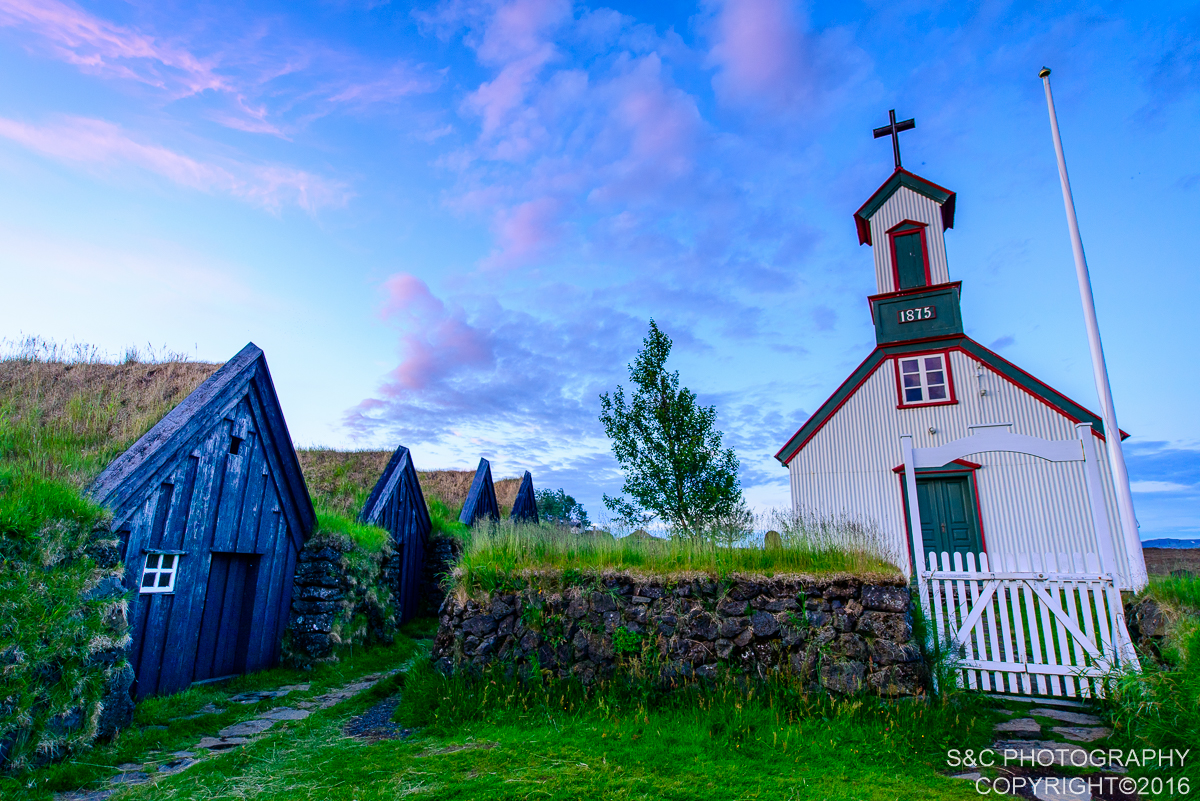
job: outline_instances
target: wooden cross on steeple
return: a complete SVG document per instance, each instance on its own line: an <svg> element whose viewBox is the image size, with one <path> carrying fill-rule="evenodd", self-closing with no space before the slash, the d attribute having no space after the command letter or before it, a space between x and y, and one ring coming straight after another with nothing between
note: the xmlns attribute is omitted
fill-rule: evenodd
<svg viewBox="0 0 1200 801"><path fill-rule="evenodd" d="M873 129L874 138L879 138L890 135L892 140L896 170L901 169L901 158L897 133L915 128L915 118L897 122L894 109L889 111L889 125Z"/></svg>

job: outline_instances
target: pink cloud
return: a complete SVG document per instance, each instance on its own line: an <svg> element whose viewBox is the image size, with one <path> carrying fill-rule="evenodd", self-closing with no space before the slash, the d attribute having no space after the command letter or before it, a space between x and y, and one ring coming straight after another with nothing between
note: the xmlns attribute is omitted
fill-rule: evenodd
<svg viewBox="0 0 1200 801"><path fill-rule="evenodd" d="M434 296L424 282L410 274L395 274L384 283L385 297L380 313L383 318L397 325L401 330L401 362L390 374L380 393L389 398L406 398L413 394L444 388L460 371L486 369L494 365L493 347L487 335L466 323L462 312L448 310L443 302Z"/></svg>
<svg viewBox="0 0 1200 801"><path fill-rule="evenodd" d="M849 30L835 28L813 32L803 14L788 0L711 0L710 7L714 12L709 31L712 44L708 56L708 65L718 67L712 83L718 98L726 105L759 108L773 115L810 109L832 91L861 75L866 59Z"/></svg>
<svg viewBox="0 0 1200 801"><path fill-rule="evenodd" d="M301 170L279 165L245 163L232 160L202 161L161 146L138 141L129 136L118 126L105 120L69 117L56 124L40 126L0 117L0 136L41 154L58 160L98 167L133 166L158 175L178 185L201 191L225 193L274 211L286 204L293 204L311 212L323 207L344 205L350 197L349 189L342 184Z"/></svg>
<svg viewBox="0 0 1200 801"><path fill-rule="evenodd" d="M40 36L52 55L92 73L130 79L167 89L184 96L212 89L226 89L226 80L216 73L211 63L195 56L185 49L164 43L158 39L100 19L72 5L54 0L0 0L0 26L22 28Z"/></svg>
<svg viewBox="0 0 1200 801"><path fill-rule="evenodd" d="M559 216L561 203L552 197L544 197L519 204L510 209L504 209L497 214L496 228L499 241L497 251L482 263L485 268L500 268L519 265L544 252L558 240Z"/></svg>

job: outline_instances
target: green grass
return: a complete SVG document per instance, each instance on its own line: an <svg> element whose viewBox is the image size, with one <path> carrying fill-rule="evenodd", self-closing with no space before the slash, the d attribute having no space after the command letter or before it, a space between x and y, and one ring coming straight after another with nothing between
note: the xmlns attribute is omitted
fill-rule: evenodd
<svg viewBox="0 0 1200 801"><path fill-rule="evenodd" d="M420 659L400 684L399 723L417 729L410 739L367 744L343 736L345 721L398 689L395 685L380 687L365 697L319 714L235 753L208 761L186 773L114 796L114 800L253 798L265 800L371 801L407 797L438 799L725 799L750 798L877 799L964 799L976 796L971 784L941 776L948 747L981 747L989 738L992 716L966 695L944 702L889 702L863 697L837 699L809 694L785 682L744 687L729 683L662 688L652 696L640 684L583 685L506 679L500 670L477 679L442 678Z"/></svg>
<svg viewBox="0 0 1200 801"><path fill-rule="evenodd" d="M620 570L659 575L704 573L720 577L737 573L754 573L768 576L782 574L841 574L899 576L899 571L865 540L847 543L830 537L806 536L804 531L794 531L783 537L783 548L733 547L697 540L626 537L616 539L602 535L575 534L554 525L536 526L503 522L476 526L468 536L466 549L455 574L459 586L490 591L509 586L514 578L533 572L562 571L593 572Z"/></svg>
<svg viewBox="0 0 1200 801"><path fill-rule="evenodd" d="M133 725L111 743L78 753L73 758L20 775L0 776L0 797L36 800L50 797L51 793L72 790L102 782L117 772L116 765L138 762L194 746L201 738L240 721L255 718L274 707L294 706L297 702L345 685L363 675L394 669L412 659L422 649L417 639L432 636L430 621L415 621L405 626L394 644L367 649L346 649L338 663L320 665L309 671L279 668L242 676L224 683L198 686L172 695L147 698L138 704ZM310 684L310 689L248 705L228 703L229 696L250 690L274 688L290 684ZM222 714L193 716L208 704L223 708Z"/></svg>
<svg viewBox="0 0 1200 801"><path fill-rule="evenodd" d="M1200 610L1200 577L1194 576L1167 577L1161 576L1155 576L1150 578L1149 584L1143 594L1169 606L1186 608L1195 611Z"/></svg>
<svg viewBox="0 0 1200 801"><path fill-rule="evenodd" d="M343 536L352 542L365 553L379 553L390 543L390 535L386 530L377 526L365 524L318 506L316 531L325 534L330 534Z"/></svg>
<svg viewBox="0 0 1200 801"><path fill-rule="evenodd" d="M453 537L465 542L470 538L470 529L459 521L460 508L452 508L437 497L431 496L426 498L431 520L431 536Z"/></svg>
<svg viewBox="0 0 1200 801"><path fill-rule="evenodd" d="M1169 620L1167 638L1161 649L1165 664L1158 664L1147 655L1142 658L1143 673L1121 676L1105 704L1105 710L1113 724L1114 734L1111 742L1119 748L1191 749L1192 753L1184 764L1155 771L1133 768L1134 776L1188 777L1194 794L1200 786L1200 755L1196 752L1200 739L1200 581L1193 577L1154 577L1143 593L1159 602Z"/></svg>

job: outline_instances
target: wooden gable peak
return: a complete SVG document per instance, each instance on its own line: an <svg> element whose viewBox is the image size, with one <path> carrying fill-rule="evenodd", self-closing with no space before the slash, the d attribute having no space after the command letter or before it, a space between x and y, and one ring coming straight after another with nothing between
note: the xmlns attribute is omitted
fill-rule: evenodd
<svg viewBox="0 0 1200 801"><path fill-rule="evenodd" d="M489 462L485 459L481 458L460 516L460 522L468 526L473 525L482 518L499 519L500 515Z"/></svg>
<svg viewBox="0 0 1200 801"><path fill-rule="evenodd" d="M315 524L315 512L269 370L263 351L251 341L112 463L84 490L88 497L118 514L180 456L196 446L248 397L259 433L267 447L267 456L291 530L302 540L307 538Z"/></svg>
<svg viewBox="0 0 1200 801"><path fill-rule="evenodd" d="M527 469L523 476L509 517L515 521L537 524L540 522L536 503L536 499L531 474Z"/></svg>
<svg viewBox="0 0 1200 801"><path fill-rule="evenodd" d="M417 529L427 538L431 525L428 509L421 489L418 475L412 462L410 450L404 446L398 446L362 508L359 515L360 522L380 526L387 506L397 497L400 504L408 503L418 519Z"/></svg>

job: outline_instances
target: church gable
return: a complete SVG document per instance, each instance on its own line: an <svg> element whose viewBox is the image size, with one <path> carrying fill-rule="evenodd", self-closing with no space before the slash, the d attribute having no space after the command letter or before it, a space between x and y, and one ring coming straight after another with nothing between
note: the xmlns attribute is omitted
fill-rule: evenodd
<svg viewBox="0 0 1200 801"><path fill-rule="evenodd" d="M965 401L974 414L963 425L1000 421L1015 422L1006 418L1010 403L1034 401L1032 408L1051 410L1070 424L1081 422L1090 423L1097 435L1104 438L1103 423L1099 416L964 335L953 339L877 348L799 429L775 456L785 467L868 381L881 371L891 387L890 398L875 392L880 414L887 412L893 413L907 406L936 405L957 406ZM911 355L949 353L947 398L923 398L914 403L906 403L904 397L904 375L900 361ZM904 408L900 413L915 414L912 408ZM926 375L922 385L928 388L929 381ZM965 360L961 361L955 354L960 354Z"/></svg>

